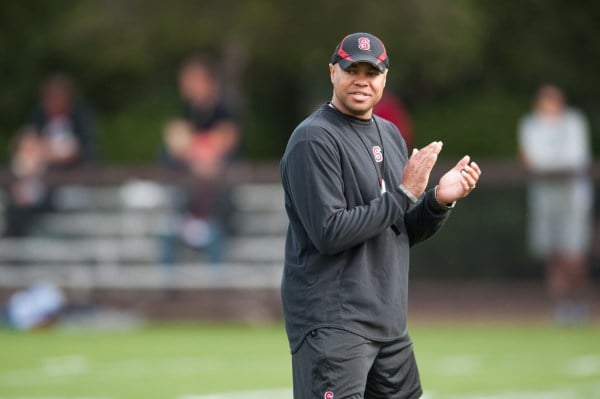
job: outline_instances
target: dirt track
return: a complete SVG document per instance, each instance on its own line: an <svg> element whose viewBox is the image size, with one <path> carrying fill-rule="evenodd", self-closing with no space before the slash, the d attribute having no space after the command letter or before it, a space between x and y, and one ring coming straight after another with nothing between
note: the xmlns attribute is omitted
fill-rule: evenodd
<svg viewBox="0 0 600 399"><path fill-rule="evenodd" d="M173 291L129 290L99 290L85 293L79 292L68 292L71 303L106 307L131 312L153 320L204 320L258 322L268 320L276 320L281 318L281 308L278 289L190 289ZM429 322L443 321L470 320L505 322L513 321L537 323L550 321L552 304L545 294L542 284L536 282L528 283L445 282L417 281L411 283L409 310L409 316L412 321ZM591 312L595 322L600 321L600 296L596 286L590 297ZM5 301L11 291L3 290L0 294L0 300Z"/></svg>
<svg viewBox="0 0 600 399"><path fill-rule="evenodd" d="M416 282L411 287L409 308L411 320L429 321L462 320L469 319L473 320L507 322L513 321L538 323L552 321L553 303L547 295L542 282L519 282L501 283L479 282ZM594 321L600 321L600 299L598 287L594 287L589 293L589 302L591 314Z"/></svg>

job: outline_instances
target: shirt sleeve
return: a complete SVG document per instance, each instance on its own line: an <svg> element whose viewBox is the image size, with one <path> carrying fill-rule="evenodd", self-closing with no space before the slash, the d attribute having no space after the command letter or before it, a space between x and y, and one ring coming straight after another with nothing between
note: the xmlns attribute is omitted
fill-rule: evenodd
<svg viewBox="0 0 600 399"><path fill-rule="evenodd" d="M404 218L404 223L409 239L410 247L430 237L444 225L450 213L448 209L439 204L435 198L434 189L430 189L426 193L406 214Z"/></svg>
<svg viewBox="0 0 600 399"><path fill-rule="evenodd" d="M282 178L293 208L312 242L320 252L331 255L355 246L383 232L399 219L408 207L408 199L399 192L390 192L364 205L349 208L344 195L344 185L339 154L334 144L307 139L295 144L288 154L282 168Z"/></svg>

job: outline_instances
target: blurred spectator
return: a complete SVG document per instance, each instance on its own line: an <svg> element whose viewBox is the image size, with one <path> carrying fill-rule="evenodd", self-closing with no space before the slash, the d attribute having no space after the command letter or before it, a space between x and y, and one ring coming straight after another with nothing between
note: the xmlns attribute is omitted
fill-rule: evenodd
<svg viewBox="0 0 600 399"><path fill-rule="evenodd" d="M587 121L579 111L566 106L563 93L558 87L547 84L540 87L534 100L533 111L521 120L518 131L521 160L531 176L528 193L529 211L529 235L532 254L544 261L546 268L547 287L551 296L556 302L555 318L558 323L579 323L588 319L588 311L585 300L589 277L587 259L591 239L593 191L588 169L591 163L591 153Z"/></svg>
<svg viewBox="0 0 600 399"><path fill-rule="evenodd" d="M45 174L51 170L64 170L94 159L94 144L91 119L87 110L77 99L73 82L69 76L62 74L55 74L48 77L41 86L39 103L35 108L27 125L16 135L11 151L10 171L11 177L8 188L9 196L8 208L5 214L5 236L23 236L31 233L37 215L47 209L49 202L49 193L44 180Z"/></svg>
<svg viewBox="0 0 600 399"><path fill-rule="evenodd" d="M48 190L44 182L44 177L47 167L48 156L44 142L34 127L26 126L17 133L12 146L12 154L9 167L10 177L8 191L8 208L5 214L5 235L17 237L27 235L38 214L47 208Z"/></svg>
<svg viewBox="0 0 600 399"><path fill-rule="evenodd" d="M406 143L410 153L413 143L413 133L412 120L406 108L400 98L386 88L380 101L374 108L374 113L379 116L392 122L399 130Z"/></svg>
<svg viewBox="0 0 600 399"><path fill-rule="evenodd" d="M188 192L189 199L180 224L163 238L162 245L161 260L163 264L174 264L178 259L176 247L179 240L189 246L205 251L211 264L224 262L229 198L229 191L224 178L228 168L236 159L240 133L238 123L223 98L219 79L216 68L211 60L195 54L184 62L179 72L178 81L180 94L183 101L183 118L172 119L165 125L163 133L164 142L163 159L168 166L189 172L195 178L193 186Z"/></svg>
<svg viewBox="0 0 600 399"><path fill-rule="evenodd" d="M216 67L212 61L199 55L194 55L184 62L179 73L179 86L180 94L184 103L184 117L190 121L194 130L194 135L191 148L190 166L195 174L202 176L213 177L223 172L225 167L234 159L237 154L240 133L237 121L222 96L222 91Z"/></svg>
<svg viewBox="0 0 600 399"><path fill-rule="evenodd" d="M78 165L95 159L95 152L92 121L89 112L77 98L72 78L64 74L54 74L46 79L41 88L39 105L34 110L30 123L35 127L45 143L49 167L59 169Z"/></svg>

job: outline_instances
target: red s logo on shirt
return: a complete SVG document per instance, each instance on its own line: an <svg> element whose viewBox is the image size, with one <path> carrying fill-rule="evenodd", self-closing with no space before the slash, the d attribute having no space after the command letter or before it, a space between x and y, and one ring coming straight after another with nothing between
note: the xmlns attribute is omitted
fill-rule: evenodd
<svg viewBox="0 0 600 399"><path fill-rule="evenodd" d="M380 146L373 146L372 149L373 154L376 162L379 163L383 161L383 154L382 150Z"/></svg>

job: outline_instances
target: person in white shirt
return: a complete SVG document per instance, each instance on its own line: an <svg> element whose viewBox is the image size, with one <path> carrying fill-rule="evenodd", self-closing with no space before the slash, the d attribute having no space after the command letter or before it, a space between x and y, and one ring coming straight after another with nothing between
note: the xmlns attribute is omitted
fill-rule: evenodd
<svg viewBox="0 0 600 399"><path fill-rule="evenodd" d="M588 172L592 160L588 124L582 113L566 105L563 92L557 86L546 84L539 88L534 101L533 111L523 117L519 124L518 135L521 160L530 175L528 195L529 239L532 254L545 262L548 292L556 303L555 317L558 323L577 323L587 320L588 310L584 300L588 283L588 268L586 257L591 245L593 186Z"/></svg>

